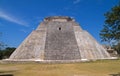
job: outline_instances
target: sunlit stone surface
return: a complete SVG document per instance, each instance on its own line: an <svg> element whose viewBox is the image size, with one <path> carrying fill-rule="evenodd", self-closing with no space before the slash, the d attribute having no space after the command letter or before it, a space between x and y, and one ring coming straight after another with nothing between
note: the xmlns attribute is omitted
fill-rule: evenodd
<svg viewBox="0 0 120 76"><path fill-rule="evenodd" d="M81 28L78 23L75 22L75 20L69 17L63 16L52 16L54 17L49 17L45 18L43 22L41 22L41 23L36 30L32 31L32 32L21 44L10 57L9 59L12 60L31 60L29 59L39 61L53 60L90 60L103 59L107 59L111 58L110 56L102 46L86 31Z"/></svg>

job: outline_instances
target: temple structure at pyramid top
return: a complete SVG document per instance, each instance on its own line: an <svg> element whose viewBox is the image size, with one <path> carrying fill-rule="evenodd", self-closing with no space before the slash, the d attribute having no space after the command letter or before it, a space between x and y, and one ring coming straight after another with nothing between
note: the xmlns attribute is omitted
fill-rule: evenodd
<svg viewBox="0 0 120 76"><path fill-rule="evenodd" d="M44 61L49 60L54 61L58 60L62 61L63 60L67 61L72 60L88 60L103 59L107 59L111 58L107 51L91 36L88 32L82 29L78 23L76 23L74 19L66 16L52 16L54 17L49 17L45 18L43 22L41 22L41 23L36 30L32 31L31 33L20 45L13 53L10 57L9 59L12 60L32 60L40 60Z"/></svg>
<svg viewBox="0 0 120 76"><path fill-rule="evenodd" d="M74 19L70 17L66 16L56 16L52 17L48 17L43 20L46 21L56 21L63 22L74 21Z"/></svg>

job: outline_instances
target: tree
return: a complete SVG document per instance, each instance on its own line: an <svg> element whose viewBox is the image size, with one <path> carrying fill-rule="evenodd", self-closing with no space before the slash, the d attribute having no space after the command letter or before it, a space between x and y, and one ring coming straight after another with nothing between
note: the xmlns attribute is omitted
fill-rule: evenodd
<svg viewBox="0 0 120 76"><path fill-rule="evenodd" d="M16 48L12 47L8 47L3 50L2 51L3 57L2 58L4 59L9 58L12 53L13 53Z"/></svg>
<svg viewBox="0 0 120 76"><path fill-rule="evenodd" d="M1 60L3 56L2 51L2 47L4 46L2 42L0 40L0 58ZM0 31L0 37L2 33Z"/></svg>
<svg viewBox="0 0 120 76"><path fill-rule="evenodd" d="M104 28L101 30L100 35L103 41L111 40L109 41L114 40L120 40L120 5L116 5L118 6L114 6L111 10L112 11L107 12L106 14L105 12L105 19L106 17Z"/></svg>
<svg viewBox="0 0 120 76"><path fill-rule="evenodd" d="M3 59L3 54L1 50L0 51L0 60Z"/></svg>
<svg viewBox="0 0 120 76"><path fill-rule="evenodd" d="M102 41L107 42L111 45L113 44L110 44L114 41L118 49L116 50L120 50L120 45L119 47L120 41L120 4L117 5L113 7L112 8L111 10L104 14L104 15L106 19L104 23L103 29L100 31L100 36L102 40Z"/></svg>
<svg viewBox="0 0 120 76"><path fill-rule="evenodd" d="M118 43L118 44L113 46L113 47L117 52L120 56L120 43Z"/></svg>
<svg viewBox="0 0 120 76"><path fill-rule="evenodd" d="M1 40L0 43L0 59L10 58L8 57L13 53L16 48L12 47L7 47L7 45L5 45ZM0 38L2 34L0 31Z"/></svg>

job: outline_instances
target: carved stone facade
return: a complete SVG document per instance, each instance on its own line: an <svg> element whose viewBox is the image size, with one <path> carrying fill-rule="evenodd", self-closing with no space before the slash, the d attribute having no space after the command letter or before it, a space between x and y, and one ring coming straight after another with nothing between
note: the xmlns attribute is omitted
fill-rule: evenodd
<svg viewBox="0 0 120 76"><path fill-rule="evenodd" d="M102 45L107 51L110 55L112 57L117 57L118 55L116 50L111 48L111 46L107 45Z"/></svg>
<svg viewBox="0 0 120 76"><path fill-rule="evenodd" d="M75 20L69 17L59 16L55 16L53 17L49 17L45 18L43 22L41 22L41 23L36 30L32 31L32 32L21 44L10 57L9 59L12 60L30 59L37 60L54 60L82 60L86 59L90 60L99 59L107 59L111 58L110 56L104 48L90 35L87 31L83 30L82 29L75 21Z"/></svg>

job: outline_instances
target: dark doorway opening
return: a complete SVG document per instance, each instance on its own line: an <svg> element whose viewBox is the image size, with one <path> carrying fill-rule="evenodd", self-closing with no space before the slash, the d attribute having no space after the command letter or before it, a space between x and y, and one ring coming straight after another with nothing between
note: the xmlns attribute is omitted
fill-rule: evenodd
<svg viewBox="0 0 120 76"><path fill-rule="evenodd" d="M59 27L59 30L61 30L61 27Z"/></svg>

